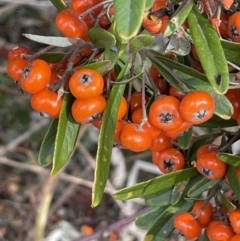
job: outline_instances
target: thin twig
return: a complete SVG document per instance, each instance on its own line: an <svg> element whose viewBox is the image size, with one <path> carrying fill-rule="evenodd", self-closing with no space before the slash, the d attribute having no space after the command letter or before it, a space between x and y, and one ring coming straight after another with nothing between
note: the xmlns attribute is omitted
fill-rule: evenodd
<svg viewBox="0 0 240 241"><path fill-rule="evenodd" d="M35 230L35 234L33 239L36 241L42 240L44 236L44 231L46 227L47 223L48 216L49 210L50 205L54 194L54 192L58 183L58 181L60 177L60 173L58 173L58 174L52 177L51 175L43 186L42 198L37 210L36 223ZM62 168L61 172L63 170Z"/></svg>
<svg viewBox="0 0 240 241"><path fill-rule="evenodd" d="M0 148L4 150L2 152L0 149L0 155L3 155L7 151L12 150L19 145L29 138L32 134L38 131L48 124L49 123L49 119L43 119L33 125L24 133L13 140L9 143L3 148Z"/></svg>
<svg viewBox="0 0 240 241"><path fill-rule="evenodd" d="M144 51L144 52L146 56L147 57L160 65L174 77L177 82L181 85L185 93L191 92L190 91L189 89L185 84L176 74L177 73L174 73L172 69L171 69L166 65L163 63L151 53L146 51Z"/></svg>
<svg viewBox="0 0 240 241"><path fill-rule="evenodd" d="M15 168L27 170L37 174L42 175L50 176L50 171L47 169L43 168L43 167L30 164L23 163L15 161L6 157L0 157L0 164L9 166ZM92 188L93 184L93 182L74 176L68 174L62 173L60 173L60 179L65 181L73 183L84 186L90 188ZM112 189L108 187L106 187L105 190L105 192L111 195L112 195Z"/></svg>
<svg viewBox="0 0 240 241"><path fill-rule="evenodd" d="M236 133L232 138L232 139L228 141L227 145L224 146L217 151L219 152L223 152L227 150L228 150L229 147L233 145L232 144L240 138L240 128Z"/></svg>
<svg viewBox="0 0 240 241"><path fill-rule="evenodd" d="M79 144L78 142L77 147L82 153L88 161L92 168L95 169L96 164L94 159L93 158L86 149L80 142ZM120 208L121 210L124 215L127 215L128 213L123 202L119 200L114 199L116 203ZM110 193L111 194L116 192L117 191L114 187L110 181L111 180L107 180L107 183L106 188L109 189Z"/></svg>

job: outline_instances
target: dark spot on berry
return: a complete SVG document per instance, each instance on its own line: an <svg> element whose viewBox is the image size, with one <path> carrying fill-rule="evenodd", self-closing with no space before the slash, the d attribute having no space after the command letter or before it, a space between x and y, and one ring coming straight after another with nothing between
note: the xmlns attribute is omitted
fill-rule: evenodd
<svg viewBox="0 0 240 241"><path fill-rule="evenodd" d="M162 123L167 123L171 122L174 117L174 115L169 113L166 114L162 113L161 112L160 117Z"/></svg>
<svg viewBox="0 0 240 241"><path fill-rule="evenodd" d="M202 168L202 174L206 176L211 176L215 173L213 171L207 168Z"/></svg>
<svg viewBox="0 0 240 241"><path fill-rule="evenodd" d="M89 81L89 75L85 74L81 76L82 83L88 83Z"/></svg>
<svg viewBox="0 0 240 241"><path fill-rule="evenodd" d="M201 111L198 111L196 115L197 118L200 119L204 118L205 116L207 111L205 110Z"/></svg>
<svg viewBox="0 0 240 241"><path fill-rule="evenodd" d="M231 33L234 38L235 38L239 37L239 33L238 30L235 25L231 25L230 28Z"/></svg>
<svg viewBox="0 0 240 241"><path fill-rule="evenodd" d="M30 72L32 67L31 66L27 66L29 67L24 68L22 72L23 77L26 78L27 78Z"/></svg>
<svg viewBox="0 0 240 241"><path fill-rule="evenodd" d="M166 159L165 161L164 159L164 169L165 169L169 172L173 171L173 168L175 164L175 162L170 159Z"/></svg>

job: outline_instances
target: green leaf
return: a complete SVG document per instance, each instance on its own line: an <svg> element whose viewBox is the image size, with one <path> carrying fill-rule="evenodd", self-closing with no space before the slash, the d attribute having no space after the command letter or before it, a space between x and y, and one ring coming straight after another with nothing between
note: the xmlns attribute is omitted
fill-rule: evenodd
<svg viewBox="0 0 240 241"><path fill-rule="evenodd" d="M155 51L151 50L149 55L148 53L147 55L150 59L155 61L155 62L157 61L153 59L153 57L157 58L159 61L163 63L167 66L172 70L177 70L180 72L184 73L188 75L196 78L207 82L207 79L205 75L196 70L181 63L174 61ZM174 85L176 88L178 87Z"/></svg>
<svg viewBox="0 0 240 241"><path fill-rule="evenodd" d="M102 28L98 27L92 27L88 32L88 36L91 42L95 45L100 48L109 49L113 47L116 43L116 40L114 35L106 30Z"/></svg>
<svg viewBox="0 0 240 241"><path fill-rule="evenodd" d="M116 125L119 106L125 89L125 84L121 85L115 85L112 89L108 99L106 108L104 112L100 132L99 137L97 154L96 161L93 190L92 199L92 206L94 207L98 205L101 201L109 174L110 163L113 145L114 137L114 132ZM118 81L123 78L128 66L127 63L120 73L117 80Z"/></svg>
<svg viewBox="0 0 240 241"><path fill-rule="evenodd" d="M199 125L196 125L200 127L217 128L221 128L237 126L238 125L236 121L236 120L233 119L225 120L219 117L220 116L213 115L213 117L209 120Z"/></svg>
<svg viewBox="0 0 240 241"><path fill-rule="evenodd" d="M104 52L104 58L106 61L110 61L111 65L110 64L110 69L113 68L116 63L118 59L118 52L114 50L110 49L106 49Z"/></svg>
<svg viewBox="0 0 240 241"><path fill-rule="evenodd" d="M227 175L229 182L229 184L237 198L238 199L240 199L240 183L236 170L236 168L232 166L228 166Z"/></svg>
<svg viewBox="0 0 240 241"><path fill-rule="evenodd" d="M155 220L154 224L145 236L144 241L165 241L172 233L174 229L173 222L174 218L178 213L190 211L193 205L193 202L186 202L185 200L181 200L177 205L173 206L169 206L160 217L156 220Z"/></svg>
<svg viewBox="0 0 240 241"><path fill-rule="evenodd" d="M73 100L73 96L70 94L65 94L59 118L57 133L56 137L54 153L53 162L53 166L52 168L51 175L53 175L57 174L60 170L69 160L75 148L75 146L77 139L80 127L80 126L73 118L71 114L71 108Z"/></svg>
<svg viewBox="0 0 240 241"><path fill-rule="evenodd" d="M164 33L165 38L166 37L170 35L175 32L175 31L179 29L179 28L184 22L187 18L193 6L193 1L191 0L186 0L181 4L180 4L178 8L174 13L171 18L169 23Z"/></svg>
<svg viewBox="0 0 240 241"><path fill-rule="evenodd" d="M145 229L150 229L154 224L157 219L163 215L167 207L165 206L160 206L162 207L157 207L153 208L137 217L135 221L135 223L138 228Z"/></svg>
<svg viewBox="0 0 240 241"><path fill-rule="evenodd" d="M143 73L140 73L136 75L131 78L120 81L114 82L112 82L112 85L118 85L127 84L139 78Z"/></svg>
<svg viewBox="0 0 240 241"><path fill-rule="evenodd" d="M171 187L177 183L189 178L197 175L198 173L196 169L197 168L188 168L186 169L177 171L160 176L149 180L144 182L139 183L130 187L125 188L120 190L114 194L114 198L122 200L126 200L138 197L143 197L163 190L167 189Z"/></svg>
<svg viewBox="0 0 240 241"><path fill-rule="evenodd" d="M206 230L206 228L203 233L203 240L206 241L210 241L207 235Z"/></svg>
<svg viewBox="0 0 240 241"><path fill-rule="evenodd" d="M60 61L65 55L64 53L51 52L48 52L41 54L38 58L46 61L52 63L56 63Z"/></svg>
<svg viewBox="0 0 240 241"><path fill-rule="evenodd" d="M174 72L169 68L170 67L164 64L165 63L156 62L153 60L151 60L154 65L159 72L160 72L164 79L166 79L170 84L171 85L175 87L181 91L185 93L186 91L181 83L182 83L181 79L177 76L175 72Z"/></svg>
<svg viewBox="0 0 240 241"><path fill-rule="evenodd" d="M32 34L28 34L24 33L23 36L33 41L44 44L49 45L50 45L58 47L69 47L73 45L76 41L76 39L72 38L63 37L49 36L45 36Z"/></svg>
<svg viewBox="0 0 240 241"><path fill-rule="evenodd" d="M103 60L103 61L91 63L86 65L80 66L74 69L76 69L76 70L80 69L87 68L95 70L101 74L102 75L106 74L111 68L112 63L111 62L110 60Z"/></svg>
<svg viewBox="0 0 240 241"><path fill-rule="evenodd" d="M143 13L144 13L145 7L147 5L145 0L140 0L142 1L136 0L130 0L126 1L120 0L114 0L115 15L116 29L119 35L123 40L127 41L133 37L136 36L141 26Z"/></svg>
<svg viewBox="0 0 240 241"><path fill-rule="evenodd" d="M55 7L56 7L58 11L61 11L67 9L67 6L63 0L50 0Z"/></svg>
<svg viewBox="0 0 240 241"><path fill-rule="evenodd" d="M227 132L224 132L222 135L220 146L222 146L222 147L227 145L228 143L228 137L226 136Z"/></svg>
<svg viewBox="0 0 240 241"><path fill-rule="evenodd" d="M216 31L208 19L205 18L199 11L197 7L194 4L192 10L188 17L188 22L192 38L202 66L210 84L217 93L221 94L225 93L228 89L229 81L229 76L227 63L219 37Z"/></svg>
<svg viewBox="0 0 240 241"><path fill-rule="evenodd" d="M193 198L200 196L202 193L210 189L222 181L222 179L212 180L210 180L204 177L202 177L202 179L190 188L187 195L188 197Z"/></svg>
<svg viewBox="0 0 240 241"><path fill-rule="evenodd" d="M188 130L181 135L178 136L177 141L178 144L181 149L186 150L189 148L192 142L192 128L189 128Z"/></svg>
<svg viewBox="0 0 240 241"><path fill-rule="evenodd" d="M153 5L155 1L156 0L145 0L145 10L146 10L150 9Z"/></svg>
<svg viewBox="0 0 240 241"><path fill-rule="evenodd" d="M53 119L44 138L40 147L38 158L38 161L41 166L47 166L51 164L52 163L56 137L58 124L58 119Z"/></svg>
<svg viewBox="0 0 240 241"><path fill-rule="evenodd" d="M170 188L151 195L145 197L145 201L148 206L153 206L151 207L160 206L167 206L170 202L171 201L172 189Z"/></svg>
<svg viewBox="0 0 240 241"><path fill-rule="evenodd" d="M220 153L217 155L220 160L234 167L240 167L240 156L234 155L235 154L224 153Z"/></svg>
<svg viewBox="0 0 240 241"><path fill-rule="evenodd" d="M147 233L143 241L165 241L168 236L172 233L174 229L173 224L173 219L172 221L173 214L166 209L165 209L162 214L161 216L156 219L155 219L153 224L149 231Z"/></svg>
<svg viewBox="0 0 240 241"><path fill-rule="evenodd" d="M183 180L183 181L176 184L175 185L173 189L172 190L171 201L171 205L173 205L177 204L182 197L186 187L189 181L189 179L185 180Z"/></svg>
<svg viewBox="0 0 240 241"><path fill-rule="evenodd" d="M232 210L236 209L236 207L227 197L221 190L220 192L221 200L223 204L228 210Z"/></svg>
<svg viewBox="0 0 240 241"><path fill-rule="evenodd" d="M141 34L131 39L129 45L129 52L131 53L135 53L139 51L144 47L145 47L149 46L153 44L155 40L154 36L152 36L148 34Z"/></svg>
<svg viewBox="0 0 240 241"><path fill-rule="evenodd" d="M235 64L240 65L240 43L238 43L222 39L221 38L221 42L226 59L231 62Z"/></svg>

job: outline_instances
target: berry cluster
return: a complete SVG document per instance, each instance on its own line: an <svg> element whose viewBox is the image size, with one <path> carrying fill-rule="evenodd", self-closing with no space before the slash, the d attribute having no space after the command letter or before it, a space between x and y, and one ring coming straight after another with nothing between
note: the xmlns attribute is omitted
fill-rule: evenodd
<svg viewBox="0 0 240 241"><path fill-rule="evenodd" d="M204 228L209 241L223 240L230 241L236 241L240 240L240 222L239 224L240 216L240 209L229 210L225 209L222 205L220 206L221 210L218 210L218 206L214 206L208 201L196 201L194 204L191 212L182 212L176 215L174 219L174 227L186 238L191 241L197 240L200 236ZM219 212L221 213L219 217Z"/></svg>
<svg viewBox="0 0 240 241"><path fill-rule="evenodd" d="M34 59L32 62L22 57L29 54L29 52L25 47L17 46L9 52L8 57L9 62L7 67L7 71L8 75L16 81L19 85L22 91L32 94L31 103L33 109L42 113L46 113L53 117L58 117L61 109L62 103L62 97L55 92L49 88L52 72L50 65L46 61L39 59Z"/></svg>
<svg viewBox="0 0 240 241"><path fill-rule="evenodd" d="M104 77L94 69L85 68L80 65L92 56L94 47L88 38L87 32L94 26L99 26L108 29L114 14L114 6L110 3L106 8L101 0L82 1L72 0L68 9L59 12L56 17L56 27L67 37L80 39L80 47L78 52L69 56L67 55L58 63L53 64L31 56L26 48L19 46L9 52L8 74L17 82L23 91L32 94L31 103L33 109L56 118L60 113L64 92L69 90L75 98L71 111L76 122L83 124L91 123L96 127L101 128L102 115L106 107L108 95L110 90L109 79L113 82L115 78L113 68ZM119 147L125 148L136 152L148 149L152 150L152 160L164 174L182 169L186 166L185 157L182 151L175 147L173 143L177 141L177 137L188 131L191 127L205 122L213 116L215 109L215 100L207 91L198 90L184 93L169 84L161 75L155 66L151 65L149 72L150 81L153 85L153 89L157 88L161 95L155 95L155 100L151 99L146 91L133 91L129 97L122 97L118 113L114 139ZM142 27L154 34L164 32L170 16L173 12L173 4L167 0L156 0L150 10L145 12L142 22ZM211 145L202 146L204 150L197 154L196 166L199 172L210 179L222 178L225 174L227 165L217 158L218 147L213 149ZM239 110L240 106L239 89L227 91L226 96L231 102L234 108L233 118L240 122ZM238 12L230 17L228 23L228 35L234 29L235 37L237 25L233 20ZM206 12L210 12L209 7L205 0L201 1ZM198 60L197 53L193 45L191 54ZM167 55L171 60L177 60L175 55ZM224 26L220 25L220 33L225 35L221 32Z"/></svg>
<svg viewBox="0 0 240 241"><path fill-rule="evenodd" d="M103 115L108 103L110 92L115 84L127 84L127 87L121 99L118 111L116 113L116 123L114 135L115 146L137 152L151 150L153 162L164 175L194 165L198 171L201 178L205 177L211 181L223 179L227 173L228 164L219 159L218 155L223 145L204 144L193 151L196 156L193 163L189 158L187 151L179 145L179 138L190 133L192 139L192 127L209 121L216 111L216 95L221 95L206 82L207 88L189 87L179 77L179 83L174 86L169 79L159 72L160 66L165 66L147 49L136 51L139 53L129 51L130 47L126 43L126 55L131 57L126 61L122 59L113 63L110 67L102 72L90 65L105 60L104 48L95 46L88 32L95 27L103 29L107 33L114 21L114 6L112 1L92 0L72 0L68 9L59 12L56 17L56 26L64 36L75 40L67 53L56 63L50 63L40 58L42 53L31 55L27 49L19 46L9 52L8 75L15 80L23 91L31 94L31 104L34 110L47 114L55 118L59 117L64 95L68 91L75 98L71 106L71 114L76 122L82 124L91 124L100 129L103 123ZM238 210L230 211L227 217L230 221L224 223L225 213L219 219L208 199L206 202L200 201L195 202L191 213L183 212L177 215L174 220L174 227L190 240L196 240L204 228L210 241L217 240L237 240L240 234ZM213 24L218 34L235 42L240 42L238 18L239 12L231 13L226 2L202 0L199 6ZM141 27L152 34L164 33L175 8L175 4L168 0L155 0L153 6L143 13ZM240 125L240 100L239 89L231 89L226 92L226 88L224 94L232 104L234 111L232 117ZM141 90L135 87L131 81L120 83L122 65L132 64L130 70L125 72L129 80L136 78L141 84ZM196 50L193 44L189 56L189 65L203 73ZM163 58L175 64L179 60L176 54L164 54ZM180 28L177 39L185 33L188 24L186 20ZM143 70L139 77L135 72L135 65L141 66ZM219 6L222 10L220 16L215 16ZM216 81L221 86L221 76L216 76ZM222 239L217 239L222 231ZM198 75L206 77L198 72L194 71ZM234 69L229 65L229 72ZM137 63L137 57L142 60ZM147 57L152 63L147 62Z"/></svg>

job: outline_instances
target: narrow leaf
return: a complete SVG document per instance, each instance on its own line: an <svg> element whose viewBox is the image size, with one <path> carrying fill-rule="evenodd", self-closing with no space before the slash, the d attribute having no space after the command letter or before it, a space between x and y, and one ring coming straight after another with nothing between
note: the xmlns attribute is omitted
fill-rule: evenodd
<svg viewBox="0 0 240 241"><path fill-rule="evenodd" d="M46 36L45 36L30 34L28 34L24 33L23 36L33 41L44 44L49 45L55 46L58 47L68 47L73 45L76 41L76 39L73 39L65 37Z"/></svg>
<svg viewBox="0 0 240 241"><path fill-rule="evenodd" d="M221 42L226 59L231 62L235 64L240 65L240 43L238 43L222 39L221 38Z"/></svg>
<svg viewBox="0 0 240 241"><path fill-rule="evenodd" d="M218 93L222 94L226 92L228 88L229 82L229 76L227 63L219 37L216 31L208 19L205 18L199 11L195 4L191 11L188 17L188 22L192 38L202 66L207 77L214 90Z"/></svg>
<svg viewBox="0 0 240 241"><path fill-rule="evenodd" d="M111 68L111 61L109 60L103 60L103 61L91 63L86 65L80 66L79 65L76 69L75 67L76 70L80 69L85 68L93 69L100 73L102 75L106 74Z"/></svg>
<svg viewBox="0 0 240 241"><path fill-rule="evenodd" d="M40 147L38 158L38 161L41 166L47 166L52 163L55 144L56 135L57 133L58 119L54 119L51 123L45 136Z"/></svg>
<svg viewBox="0 0 240 241"><path fill-rule="evenodd" d="M193 168L188 168L183 170L182 170L163 175L149 180L144 182L139 183L130 187L125 188L120 190L113 195L117 199L126 200L138 197L142 197L161 191L173 186L177 183L194 176L198 175L197 169Z"/></svg>
<svg viewBox="0 0 240 241"><path fill-rule="evenodd" d="M56 7L58 11L61 11L67 9L67 6L63 0L50 0L55 7Z"/></svg>
<svg viewBox="0 0 240 241"><path fill-rule="evenodd" d="M164 213L167 207L165 206L160 206L162 207L157 207L153 208L150 210L142 214L136 218L135 223L138 228L145 229L149 229L153 226L156 221L156 219L160 218Z"/></svg>
<svg viewBox="0 0 240 241"><path fill-rule="evenodd" d="M145 0L138 1L140 0L130 0L126 1L120 0L114 0L115 15L116 29L119 35L123 40L127 41L133 37L136 36L141 26L143 13L145 9L146 4Z"/></svg>
<svg viewBox="0 0 240 241"><path fill-rule="evenodd" d="M46 61L52 63L56 63L60 61L65 55L64 53L51 52L48 52L41 54L38 58Z"/></svg>
<svg viewBox="0 0 240 241"><path fill-rule="evenodd" d="M187 150L190 146L192 142L192 128L189 128L188 130L181 135L179 135L177 139L178 139L177 142L180 148L184 150Z"/></svg>
<svg viewBox="0 0 240 241"><path fill-rule="evenodd" d="M236 121L237 120L232 119L226 120L223 119L218 116L214 115L211 119L197 126L201 127L205 127L212 128L214 126L216 128L221 128L237 126L238 125Z"/></svg>
<svg viewBox="0 0 240 241"><path fill-rule="evenodd" d="M203 177L201 180L189 189L187 196L191 198L194 198L199 196L204 192L210 189L222 181L222 179L212 180L206 179L208 178Z"/></svg>
<svg viewBox="0 0 240 241"><path fill-rule="evenodd" d="M155 219L153 224L152 226L147 233L143 241L165 241L167 237L169 237L171 233L172 233L174 229L173 224L173 214L167 210L165 209L158 219Z"/></svg>
<svg viewBox="0 0 240 241"><path fill-rule="evenodd" d="M205 75L194 69L181 63L174 61L159 53L155 51L151 50L150 54L147 54L150 59L153 60L155 60L151 57L155 57L156 58L167 66L172 70L178 70L178 71L186 74L196 78L207 82L207 79Z"/></svg>
<svg viewBox="0 0 240 241"><path fill-rule="evenodd" d="M224 153L220 153L217 155L220 160L234 167L240 167L240 156L234 155L235 154Z"/></svg>
<svg viewBox="0 0 240 241"><path fill-rule="evenodd" d="M98 27L92 27L88 32L88 36L91 42L95 45L100 48L109 49L113 47L116 43L116 41L115 36L106 30L102 28Z"/></svg>
<svg viewBox="0 0 240 241"><path fill-rule="evenodd" d="M101 201L109 174L110 163L113 145L114 137L114 133L116 125L117 120L117 116L120 103L122 97L125 89L125 85L115 85L112 89L108 99L106 108L104 112L102 123L99 136L98 147L96 161L96 165L94 178L94 182L92 194L92 206L94 207L98 205ZM127 64L122 70L120 74L121 78L123 78L127 68Z"/></svg>
<svg viewBox="0 0 240 241"><path fill-rule="evenodd" d="M183 86L182 83L181 79L176 75L176 73L171 70L168 66L163 63L158 62L158 63L153 60L152 61L152 62L159 72L160 72L164 79L165 79L173 86L185 93L186 91Z"/></svg>
<svg viewBox="0 0 240 241"><path fill-rule="evenodd" d="M173 205L177 204L182 197L186 187L189 181L189 179L185 179L187 180L183 180L183 181L176 184L175 185L173 189L172 190L171 201L171 205Z"/></svg>
<svg viewBox="0 0 240 241"><path fill-rule="evenodd" d="M236 170L236 168L232 166L228 166L227 175L229 182L229 184L237 198L238 199L240 199L240 183Z"/></svg>
<svg viewBox="0 0 240 241"><path fill-rule="evenodd" d="M151 207L160 206L167 206L170 202L171 201L172 189L170 188L171 189L164 190L159 192L145 197L145 201L148 206L153 206Z"/></svg>
<svg viewBox="0 0 240 241"><path fill-rule="evenodd" d="M81 126L77 123L76 123L71 114L71 108L73 100L73 98L71 94L65 94L62 108L60 113L58 126L55 144L54 154L53 161L53 165L51 173L51 175L53 175L57 174L60 170L69 160L75 148L75 146L77 139L80 127Z"/></svg>
<svg viewBox="0 0 240 241"><path fill-rule="evenodd" d="M221 200L223 204L227 209L228 210L232 210L236 209L236 207L227 197L223 192L224 191L220 191Z"/></svg>
<svg viewBox="0 0 240 241"><path fill-rule="evenodd" d="M164 33L165 38L166 37L170 35L176 31L184 22L187 18L193 6L193 1L191 0L186 0L180 4L178 8L174 13L171 18L169 23Z"/></svg>

